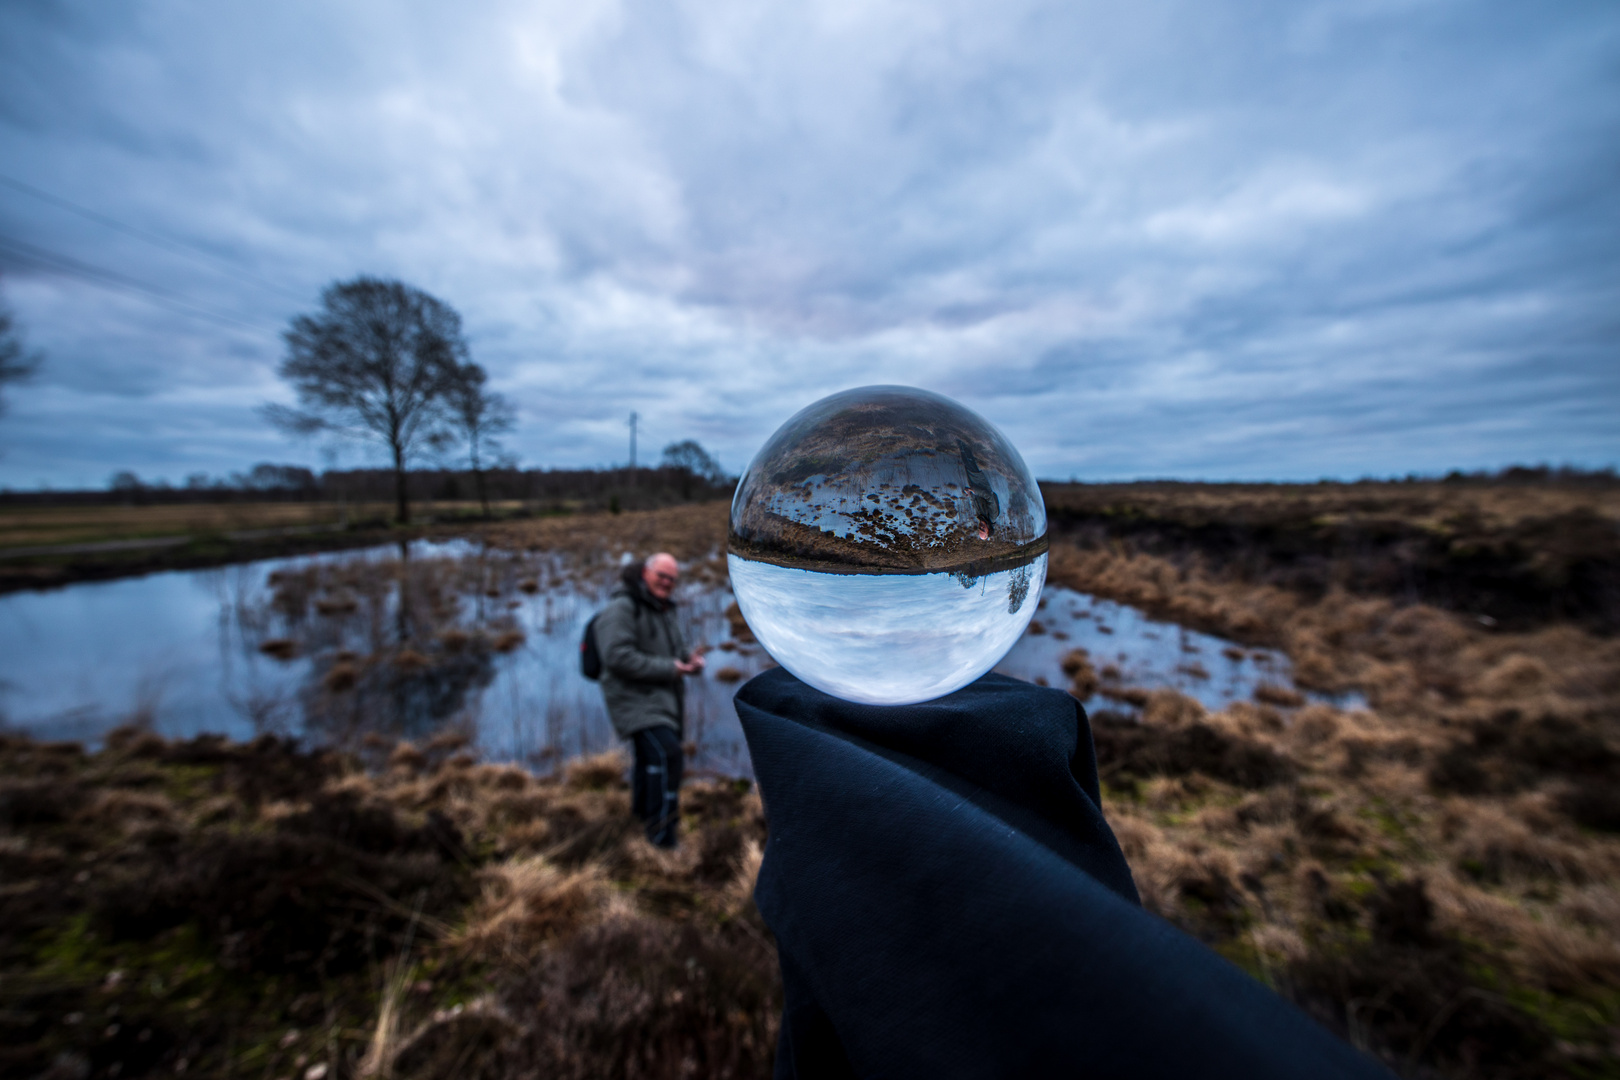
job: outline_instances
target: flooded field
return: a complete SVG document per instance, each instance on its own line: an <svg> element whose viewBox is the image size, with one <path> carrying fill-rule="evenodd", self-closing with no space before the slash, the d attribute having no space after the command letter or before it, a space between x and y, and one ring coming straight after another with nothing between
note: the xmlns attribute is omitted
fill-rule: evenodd
<svg viewBox="0 0 1620 1080"><path fill-rule="evenodd" d="M720 503L489 524L470 541L368 549L0 596L0 877L0 948L23 1076L84 1053L98 1075L180 1067L196 1075L357 1075L370 1063L480 1054L493 1030L561 1055L602 1054L583 1075L619 1075L649 1047L700 1046L738 1076L766 1073L782 1001L770 941L749 899L768 829L731 708L734 689L770 662L735 618L723 560L727 507ZM1090 710L1105 812L1147 908L1190 933L1404 1075L1446 1078L1613 1075L1620 1018L1620 637L1599 539L1612 546L1612 504L1566 492L1405 484L1295 489L1080 489L1047 497L1069 503L1036 615L999 670L1077 694ZM681 852L649 849L630 815L624 757L613 744L596 687L577 673L577 637L629 553L670 549L687 568L681 599L692 640L710 647L708 675L691 686L691 750L701 772L685 786ZM564 1075L544 1054L481 1075ZM326 942L347 966L285 966ZM303 743L244 739L262 731L298 735Z"/></svg>
<svg viewBox="0 0 1620 1080"><path fill-rule="evenodd" d="M487 549L459 540L263 562L0 596L0 714L9 726L42 738L88 740L132 719L173 738L212 731L241 739L268 732L345 745L371 734L422 740L447 727L466 731L488 760L518 761L544 772L566 759L607 749L615 742L597 687L578 672L578 644L586 621L608 600L612 569L583 570L569 556ZM1214 709L1259 694L1290 700L1288 660L1279 653L1248 648L1148 618L1136 609L1049 585L1034 623L996 670L1032 681L1068 687L1080 648L1098 677L1081 690L1091 708L1130 709L1148 689L1175 688ZM718 559L692 565L677 595L688 639L710 649L707 675L688 683L688 731L696 769L726 776L752 772L730 697L741 683L773 663L727 613L733 602Z"/></svg>

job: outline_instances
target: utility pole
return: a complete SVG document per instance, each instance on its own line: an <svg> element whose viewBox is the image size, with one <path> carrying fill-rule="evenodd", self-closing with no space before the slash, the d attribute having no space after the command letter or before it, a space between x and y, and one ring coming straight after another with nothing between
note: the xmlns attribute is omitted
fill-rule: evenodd
<svg viewBox="0 0 1620 1080"><path fill-rule="evenodd" d="M629 466L633 477L636 467L636 437L638 414L633 410L629 416L628 425L630 433L629 454Z"/></svg>

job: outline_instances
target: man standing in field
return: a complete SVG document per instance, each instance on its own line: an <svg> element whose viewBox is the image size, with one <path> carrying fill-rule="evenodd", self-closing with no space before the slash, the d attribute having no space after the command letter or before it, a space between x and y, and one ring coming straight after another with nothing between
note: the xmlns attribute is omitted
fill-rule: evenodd
<svg viewBox="0 0 1620 1080"><path fill-rule="evenodd" d="M601 683L609 716L617 734L633 742L632 812L643 821L649 842L666 849L675 846L679 816L678 791L682 776L683 676L700 675L704 668L703 655L690 653L680 633L671 596L678 580L679 566L671 554L657 553L643 563L626 566L622 582L595 623L596 646L602 661Z"/></svg>

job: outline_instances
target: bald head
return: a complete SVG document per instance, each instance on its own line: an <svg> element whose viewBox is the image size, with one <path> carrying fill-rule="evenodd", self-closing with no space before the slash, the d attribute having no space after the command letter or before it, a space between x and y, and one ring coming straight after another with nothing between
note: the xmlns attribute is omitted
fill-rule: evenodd
<svg viewBox="0 0 1620 1080"><path fill-rule="evenodd" d="M643 579L650 594L660 600L668 600L678 580L679 570L678 564L674 557L667 553L660 552L647 559L642 570Z"/></svg>

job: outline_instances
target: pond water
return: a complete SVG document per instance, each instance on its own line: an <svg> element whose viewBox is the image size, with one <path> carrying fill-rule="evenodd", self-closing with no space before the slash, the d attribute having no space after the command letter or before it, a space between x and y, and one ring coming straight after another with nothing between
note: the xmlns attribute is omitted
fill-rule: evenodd
<svg viewBox="0 0 1620 1080"><path fill-rule="evenodd" d="M558 555L482 550L464 541L281 559L0 596L0 724L41 737L89 741L132 718L169 737L216 731L240 739L271 731L340 744L373 733L423 740L448 725L468 731L486 759L522 761L543 771L570 757L615 745L598 687L578 672L578 643L587 619L605 603L614 577L611 567L581 568ZM1062 658L1083 647L1111 686L1178 689L1214 709L1251 696L1260 683L1289 684L1287 658L1150 619L1134 609L1049 585L1032 626L995 670L1063 688ZM749 776L751 769L731 699L738 685L774 663L756 644L733 637L732 597L717 559L695 567L676 595L689 641L710 646L708 674L687 684L687 733L694 772ZM1098 697L1088 707L1126 708Z"/></svg>

